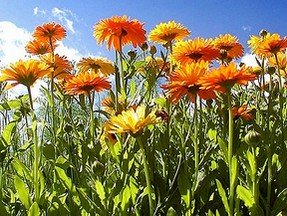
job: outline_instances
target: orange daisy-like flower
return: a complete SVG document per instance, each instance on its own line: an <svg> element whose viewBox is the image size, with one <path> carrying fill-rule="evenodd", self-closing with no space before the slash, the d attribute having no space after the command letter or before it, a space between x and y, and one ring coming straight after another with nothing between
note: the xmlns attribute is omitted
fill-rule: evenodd
<svg viewBox="0 0 287 216"><path fill-rule="evenodd" d="M183 39L189 35L190 33L188 29L186 28L181 24L174 21L171 21L167 22L158 24L153 30L152 29L149 35L149 40L156 43L165 44L170 43L174 41L178 41Z"/></svg>
<svg viewBox="0 0 287 216"><path fill-rule="evenodd" d="M219 57L219 49L216 48L213 44L212 40L210 39L197 38L193 40L192 40L176 42L170 59L176 63L184 65L184 64L201 61L201 60L206 61L210 61L215 59Z"/></svg>
<svg viewBox="0 0 287 216"><path fill-rule="evenodd" d="M106 78L99 76L99 74L92 73L88 72L82 72L69 79L66 80L66 83L65 87L66 93L71 95L88 94L92 91L96 91L99 92L103 90L108 90L112 87L110 83Z"/></svg>
<svg viewBox="0 0 287 216"><path fill-rule="evenodd" d="M1 74L0 77L0 81L11 81L11 87L21 84L26 86L28 87L32 86L35 82L37 80L41 78L50 72L50 71L45 64L37 60L31 59L26 61L20 60L17 62L13 64L11 64L9 68L7 68L3 69Z"/></svg>
<svg viewBox="0 0 287 216"><path fill-rule="evenodd" d="M65 38L66 36L66 31L63 26L60 25L53 22L49 23L46 23L40 26L37 26L35 30L34 31L33 36L36 40L44 42L47 42L48 40L49 44L52 40L52 42L59 41Z"/></svg>
<svg viewBox="0 0 287 216"><path fill-rule="evenodd" d="M247 121L251 121L254 117L252 113L252 110L247 108L247 105L243 105L240 107L233 107L232 110L233 117L234 119L241 118Z"/></svg>
<svg viewBox="0 0 287 216"><path fill-rule="evenodd" d="M272 34L268 33L263 37L255 36L251 36L250 41L249 39L248 43L253 53L263 58L267 57L271 57L273 55L286 50L287 46L287 38L281 38L279 34Z"/></svg>
<svg viewBox="0 0 287 216"><path fill-rule="evenodd" d="M95 58L90 57L88 58L82 58L80 61L77 65L79 72L90 71L94 72L95 73L100 73L104 75L105 76L107 76L114 73L115 72L115 68L113 64L108 60L104 58L99 57Z"/></svg>
<svg viewBox="0 0 287 216"><path fill-rule="evenodd" d="M105 124L105 128L108 133L114 133L112 134L121 133L129 133L132 135L136 135L136 134L141 132L146 126L156 124L157 122L157 118L154 111L147 114L146 111L146 107L144 106L139 106L136 108L131 108L125 111L122 111L122 113L118 115L114 116L111 117L109 121Z"/></svg>
<svg viewBox="0 0 287 216"><path fill-rule="evenodd" d="M225 59L231 60L234 58L238 58L242 56L243 54L243 46L239 43L237 38L236 37L229 34L223 34L225 35L220 35L216 38L214 40L214 46L220 50L221 57L220 58L224 60Z"/></svg>
<svg viewBox="0 0 287 216"><path fill-rule="evenodd" d="M46 42L41 42L37 40L33 40L29 42L28 43L25 48L28 54L29 53L35 55L41 55L49 53L53 52L52 51L50 44ZM56 46L54 43L53 48L53 50Z"/></svg>
<svg viewBox="0 0 287 216"><path fill-rule="evenodd" d="M200 79L199 83L202 85L201 89L212 90L220 91L221 92L226 92L227 89L231 89L236 83L241 85L245 85L250 81L255 79L256 75L248 68L244 66L239 69L238 69L236 64L232 62L227 66L223 65L222 65L218 68L215 69L210 73Z"/></svg>
<svg viewBox="0 0 287 216"><path fill-rule="evenodd" d="M69 75L73 68L69 60L64 56L62 56L62 57L57 54L53 56L52 54L49 54L41 56L41 60L51 69L51 76L53 72L53 78L62 79Z"/></svg>
<svg viewBox="0 0 287 216"><path fill-rule="evenodd" d="M177 103L180 99L182 97L186 95L189 97L192 102L195 102L196 95L204 99L210 99L216 97L214 91L210 90L200 89L201 85L198 81L207 73L209 66L208 62L200 62L188 64L181 68L179 68L174 72L169 75L169 82L161 87L167 91L170 98L173 103Z"/></svg>
<svg viewBox="0 0 287 216"><path fill-rule="evenodd" d="M112 46L117 51L121 50L122 46L128 44L132 44L134 47L139 46L146 41L145 33L147 32L143 28L143 24L138 21L137 19L129 20L127 16L115 16L110 18L102 20L94 26L94 36L97 40L99 44L104 43L102 42L107 42L107 47L109 50Z"/></svg>

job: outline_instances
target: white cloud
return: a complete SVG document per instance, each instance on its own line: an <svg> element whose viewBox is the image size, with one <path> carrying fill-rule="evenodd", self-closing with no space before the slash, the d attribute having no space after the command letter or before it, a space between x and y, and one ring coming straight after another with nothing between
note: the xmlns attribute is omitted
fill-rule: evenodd
<svg viewBox="0 0 287 216"><path fill-rule="evenodd" d="M252 29L252 27L250 26L243 26L241 27L243 31L251 31Z"/></svg>
<svg viewBox="0 0 287 216"><path fill-rule="evenodd" d="M33 15L38 16L36 15L41 15L45 16L46 15L46 11L45 10L41 10L37 7L36 6L33 10Z"/></svg>
<svg viewBox="0 0 287 216"><path fill-rule="evenodd" d="M253 66L258 66L257 61L256 63L255 55L247 53L242 57L241 62L246 64L246 66L250 66L255 67Z"/></svg>
<svg viewBox="0 0 287 216"><path fill-rule="evenodd" d="M79 59L83 57L83 56L78 50L71 47L69 47L65 45L61 42L60 42L58 47L57 47L55 51L61 56L63 56L63 55L67 57L70 61L75 60L73 61L78 61Z"/></svg>
<svg viewBox="0 0 287 216"><path fill-rule="evenodd" d="M72 18L76 18L75 17L71 11L69 10L65 10L67 9L62 10L56 7L52 9L52 15L60 20L67 28L69 30L73 33L75 33L75 30L73 26L74 22L68 17L72 16Z"/></svg>
<svg viewBox="0 0 287 216"><path fill-rule="evenodd" d="M31 35L28 31L23 28L21 28L17 27L14 23L7 21L2 21L4 22L0 22L0 57L1 61L0 66L4 66L11 63L16 61L19 59L24 58L27 54L25 50L25 46L30 39Z"/></svg>

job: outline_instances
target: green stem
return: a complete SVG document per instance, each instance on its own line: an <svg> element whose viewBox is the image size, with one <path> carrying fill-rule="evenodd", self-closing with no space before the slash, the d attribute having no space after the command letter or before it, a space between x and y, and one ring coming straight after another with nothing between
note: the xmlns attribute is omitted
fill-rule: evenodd
<svg viewBox="0 0 287 216"><path fill-rule="evenodd" d="M149 171L148 162L146 156L145 150L142 142L142 138L140 137L138 137L137 140L138 143L142 154L142 158L144 167L145 178L146 178L147 189L149 204L149 208L150 216L152 216L154 212L154 207L152 197L152 193L151 180Z"/></svg>
<svg viewBox="0 0 287 216"><path fill-rule="evenodd" d="M267 148L267 158L268 162L267 166L268 171L267 188L267 197L266 212L266 216L272 215L271 214L270 206L271 200L271 192L272 186L271 188L272 184L272 157L270 147L269 145Z"/></svg>
<svg viewBox="0 0 287 216"><path fill-rule="evenodd" d="M94 147L95 137L95 132L94 117L93 105L93 101L91 97L91 95L92 94L88 93L88 98L90 106L90 131L91 139L91 143Z"/></svg>
<svg viewBox="0 0 287 216"><path fill-rule="evenodd" d="M252 152L254 160L254 165L256 172L253 177L253 184L252 182L253 186L252 184L253 190L252 188L254 200L256 206L258 206L259 202L259 194L257 176L257 167L256 154L256 150L254 146L252 146Z"/></svg>
<svg viewBox="0 0 287 216"><path fill-rule="evenodd" d="M38 142L37 125L37 121L33 106L33 102L32 97L31 90L30 86L27 86L28 93L29 97L30 104L32 116L32 120L33 142L34 146L33 147L34 154L33 173L34 190L35 196L35 202L39 202L40 195L39 180L39 167L41 155L40 154L40 147Z"/></svg>
<svg viewBox="0 0 287 216"><path fill-rule="evenodd" d="M228 215L233 216L234 208L234 193L235 185L232 184L232 166L233 148L233 118L231 100L231 89L228 89L227 92L227 98L229 117L229 122L228 126L229 126L228 145L228 163L229 169L230 185L229 204L230 211Z"/></svg>

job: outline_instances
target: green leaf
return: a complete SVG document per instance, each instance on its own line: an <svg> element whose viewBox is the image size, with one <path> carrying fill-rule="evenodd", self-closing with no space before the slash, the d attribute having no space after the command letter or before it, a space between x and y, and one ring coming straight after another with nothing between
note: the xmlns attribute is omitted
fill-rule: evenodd
<svg viewBox="0 0 287 216"><path fill-rule="evenodd" d="M41 211L40 210L40 209L37 203L35 201L30 208L28 212L28 216L40 216Z"/></svg>
<svg viewBox="0 0 287 216"><path fill-rule="evenodd" d="M177 216L177 214L174 208L172 207L171 206L168 210L166 215L169 216Z"/></svg>
<svg viewBox="0 0 287 216"><path fill-rule="evenodd" d="M2 137L6 143L6 145L11 145L11 138L16 128L16 121L13 121L11 122L7 125L2 133Z"/></svg>
<svg viewBox="0 0 287 216"><path fill-rule="evenodd" d="M247 161L248 159L250 169L249 170L249 174L253 182L255 179L256 173L257 171L255 165L256 164L255 161L254 155L249 151L247 151L246 155Z"/></svg>
<svg viewBox="0 0 287 216"><path fill-rule="evenodd" d="M250 191L244 187L240 185L238 185L237 188L237 194L240 200L241 199L243 201L248 208L252 208L255 203L254 198L251 191Z"/></svg>
<svg viewBox="0 0 287 216"><path fill-rule="evenodd" d="M191 194L190 193L191 185L190 178L188 178L188 175L183 171L181 171L178 178L178 186L181 196L187 207L188 209L190 205Z"/></svg>
<svg viewBox="0 0 287 216"><path fill-rule="evenodd" d="M222 200L224 206L227 213L229 214L230 210L227 197L224 189L221 183L217 178L216 181L218 192Z"/></svg>
<svg viewBox="0 0 287 216"><path fill-rule="evenodd" d="M274 216L280 213L282 210L287 208L287 188L286 188L280 192L277 197L274 203L273 208L271 214L273 216Z"/></svg>
<svg viewBox="0 0 287 216"><path fill-rule="evenodd" d="M233 156L231 162L231 186L234 187L237 182L238 176L238 162L236 156Z"/></svg>
<svg viewBox="0 0 287 216"><path fill-rule="evenodd" d="M103 186L101 182L98 180L96 180L95 185L96 191L98 195L101 200L101 201L104 206L104 201L106 197L105 191Z"/></svg>
<svg viewBox="0 0 287 216"><path fill-rule="evenodd" d="M130 186L126 185L123 191L121 199L121 209L124 211L127 209L129 201L131 196L129 187Z"/></svg>
<svg viewBox="0 0 287 216"><path fill-rule="evenodd" d="M220 137L218 135L218 143L221 150L222 151L225 162L228 163L228 154L227 145L225 141Z"/></svg>
<svg viewBox="0 0 287 216"><path fill-rule="evenodd" d="M26 188L26 186L24 182L16 175L14 177L14 185L16 189L17 193L19 197L19 198L27 210L29 209L32 203L31 198L30 200L28 188Z"/></svg>
<svg viewBox="0 0 287 216"><path fill-rule="evenodd" d="M0 202L0 208L1 216L10 216L10 215L7 211L7 210L2 202Z"/></svg>
<svg viewBox="0 0 287 216"><path fill-rule="evenodd" d="M18 158L14 158L12 162L12 165L15 170L19 176L23 177L27 179L32 182L32 177L31 172Z"/></svg>

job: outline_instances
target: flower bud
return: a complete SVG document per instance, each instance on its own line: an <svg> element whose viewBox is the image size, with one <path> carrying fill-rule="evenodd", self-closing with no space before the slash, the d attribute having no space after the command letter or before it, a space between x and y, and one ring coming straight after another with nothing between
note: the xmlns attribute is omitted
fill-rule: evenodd
<svg viewBox="0 0 287 216"><path fill-rule="evenodd" d="M244 140L247 144L251 145L255 145L259 143L261 139L261 134L254 130L249 131L246 135L245 134Z"/></svg>
<svg viewBox="0 0 287 216"><path fill-rule="evenodd" d="M153 55L157 52L157 50L155 46L153 45L151 46L150 47L150 54Z"/></svg>
<svg viewBox="0 0 287 216"><path fill-rule="evenodd" d="M259 33L260 36L264 38L268 33L265 29L262 29Z"/></svg>

